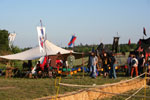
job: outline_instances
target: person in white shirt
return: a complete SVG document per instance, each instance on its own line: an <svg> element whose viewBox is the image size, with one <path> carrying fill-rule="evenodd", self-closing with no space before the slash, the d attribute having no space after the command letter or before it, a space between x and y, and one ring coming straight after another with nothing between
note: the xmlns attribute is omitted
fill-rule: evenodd
<svg viewBox="0 0 150 100"><path fill-rule="evenodd" d="M136 76L138 76L138 61L135 56L136 55L134 55L131 61L132 68L131 71L131 79L133 76L134 69L136 73Z"/></svg>

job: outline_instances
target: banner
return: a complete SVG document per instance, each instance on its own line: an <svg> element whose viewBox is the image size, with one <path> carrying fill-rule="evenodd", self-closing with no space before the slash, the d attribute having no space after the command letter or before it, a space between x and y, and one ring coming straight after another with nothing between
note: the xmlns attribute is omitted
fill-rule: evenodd
<svg viewBox="0 0 150 100"><path fill-rule="evenodd" d="M41 54L43 51L44 53L44 49L45 35L45 27L37 27L38 37L39 45Z"/></svg>
<svg viewBox="0 0 150 100"><path fill-rule="evenodd" d="M119 41L119 37L114 37L112 48L112 51L116 53L118 52L118 47Z"/></svg>
<svg viewBox="0 0 150 100"><path fill-rule="evenodd" d="M10 50L11 48L11 47L16 36L16 34L14 33L10 33L8 37L9 44Z"/></svg>

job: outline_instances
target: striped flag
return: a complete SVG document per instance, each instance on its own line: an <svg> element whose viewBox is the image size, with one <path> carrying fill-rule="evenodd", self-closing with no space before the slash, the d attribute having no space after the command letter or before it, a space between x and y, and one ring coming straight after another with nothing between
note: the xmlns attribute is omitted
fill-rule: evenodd
<svg viewBox="0 0 150 100"><path fill-rule="evenodd" d="M41 54L43 51L44 53L44 49L45 35L45 27L37 27L38 37L39 45Z"/></svg>
<svg viewBox="0 0 150 100"><path fill-rule="evenodd" d="M76 37L77 36L73 35L69 43L68 44L68 45L70 48L75 41L76 39Z"/></svg>

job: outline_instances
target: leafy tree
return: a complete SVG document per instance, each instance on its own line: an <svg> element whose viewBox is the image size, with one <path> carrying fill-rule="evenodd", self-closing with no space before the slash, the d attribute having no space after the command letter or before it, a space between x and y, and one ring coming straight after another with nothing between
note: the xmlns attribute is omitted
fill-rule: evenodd
<svg viewBox="0 0 150 100"><path fill-rule="evenodd" d="M12 47L12 51L13 53L17 53L21 52L21 49L19 47L15 46Z"/></svg>
<svg viewBox="0 0 150 100"><path fill-rule="evenodd" d="M9 49L8 40L8 36L9 34L7 30L0 30L0 51L8 51Z"/></svg>
<svg viewBox="0 0 150 100"><path fill-rule="evenodd" d="M8 54L21 52L21 49L20 48L16 46L12 46L12 50L10 50L9 45L9 43L8 38L9 34L7 30L0 30L0 54L3 55L7 55Z"/></svg>
<svg viewBox="0 0 150 100"><path fill-rule="evenodd" d="M98 46L99 45L90 45L86 44L84 45L79 45L74 47L74 51L77 52L82 52L87 53L92 50L93 46L95 50ZM136 49L137 48L137 44L134 43L129 46L128 44L121 44L117 47L120 48L120 52L130 52L132 49L132 51ZM110 50L112 50L112 44L105 44L105 47L109 49ZM64 49L69 49L67 47Z"/></svg>

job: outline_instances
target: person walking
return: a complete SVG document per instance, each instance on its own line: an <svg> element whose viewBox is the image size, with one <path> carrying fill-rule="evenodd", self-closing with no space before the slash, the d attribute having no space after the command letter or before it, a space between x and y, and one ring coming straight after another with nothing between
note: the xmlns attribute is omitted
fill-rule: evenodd
<svg viewBox="0 0 150 100"><path fill-rule="evenodd" d="M130 54L127 60L128 67L128 71L126 72L128 72L128 76L132 75L131 74L131 68L132 66L131 65L132 55Z"/></svg>
<svg viewBox="0 0 150 100"><path fill-rule="evenodd" d="M71 51L70 54L67 58L69 68L71 68L71 70L74 66L75 61L75 57L72 53Z"/></svg>
<svg viewBox="0 0 150 100"><path fill-rule="evenodd" d="M108 76L109 71L108 67L110 62L108 57L106 52L105 54L104 52L102 60L103 63L103 67L102 68L104 69L103 74L104 72L104 77Z"/></svg>
<svg viewBox="0 0 150 100"><path fill-rule="evenodd" d="M96 78L96 67L98 60L98 59L94 52L91 52L91 54L89 58L89 62L90 70L90 75L92 78Z"/></svg>
<svg viewBox="0 0 150 100"><path fill-rule="evenodd" d="M133 57L131 61L132 68L131 71L131 77L132 79L133 75L134 69L137 77L138 75L138 61L135 56L134 54Z"/></svg>
<svg viewBox="0 0 150 100"><path fill-rule="evenodd" d="M138 73L139 75L143 73L144 66L145 62L145 58L143 53L141 53L139 59L138 69Z"/></svg>
<svg viewBox="0 0 150 100"><path fill-rule="evenodd" d="M110 59L111 60L110 64L111 68L110 73L110 78L115 78L116 79L117 78L116 73L115 66L116 68L116 60L114 56L114 53L112 53Z"/></svg>

